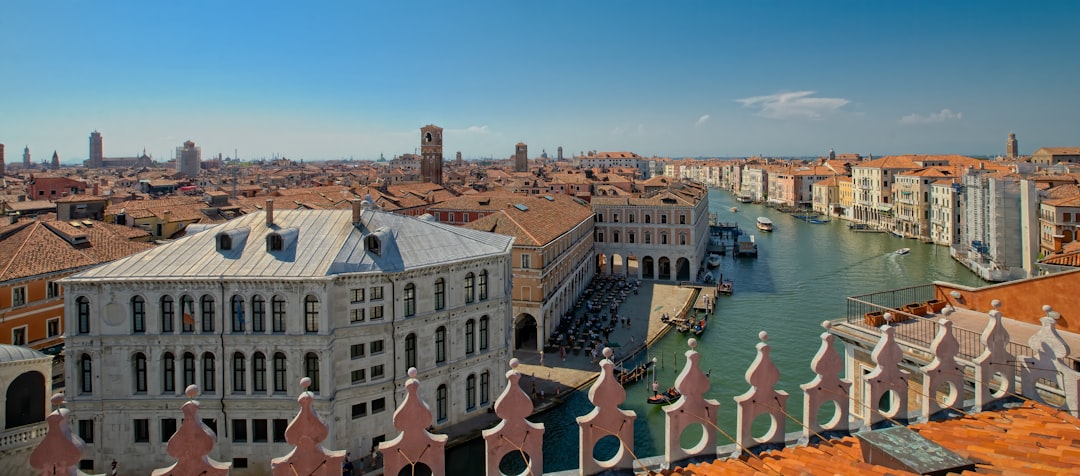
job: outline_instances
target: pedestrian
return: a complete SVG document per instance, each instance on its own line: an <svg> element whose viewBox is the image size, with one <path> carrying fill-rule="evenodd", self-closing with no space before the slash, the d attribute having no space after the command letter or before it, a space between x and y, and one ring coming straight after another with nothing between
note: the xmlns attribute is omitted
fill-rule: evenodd
<svg viewBox="0 0 1080 476"><path fill-rule="evenodd" d="M544 365L544 353L545 352L541 351L539 353L539 364L542 368Z"/></svg>
<svg viewBox="0 0 1080 476"><path fill-rule="evenodd" d="M354 466L349 457L349 453L347 453L344 458L342 464L342 476L352 476L353 472Z"/></svg>
<svg viewBox="0 0 1080 476"><path fill-rule="evenodd" d="M531 395L533 400L536 400L537 396L536 386L535 379L532 383L531 388Z"/></svg>
<svg viewBox="0 0 1080 476"><path fill-rule="evenodd" d="M560 346L560 356L563 362L565 362L566 356L566 349L565 345L561 345L563 346Z"/></svg>
<svg viewBox="0 0 1080 476"><path fill-rule="evenodd" d="M355 467L357 471L356 475L363 476L365 473L365 459L366 458L362 457L358 459L358 460Z"/></svg>
<svg viewBox="0 0 1080 476"><path fill-rule="evenodd" d="M116 476L119 474L118 471L118 464L116 460L111 461L111 468L109 473L107 474L110 476Z"/></svg>

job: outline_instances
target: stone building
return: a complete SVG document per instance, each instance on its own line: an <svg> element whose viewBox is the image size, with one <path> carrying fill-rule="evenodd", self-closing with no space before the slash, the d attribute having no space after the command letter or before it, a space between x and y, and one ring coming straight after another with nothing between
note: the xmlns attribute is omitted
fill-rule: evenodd
<svg viewBox="0 0 1080 476"><path fill-rule="evenodd" d="M177 172L192 178L197 177L201 168L201 148L196 146L193 141L187 140L181 147L177 147L176 154Z"/></svg>
<svg viewBox="0 0 1080 476"><path fill-rule="evenodd" d="M5 463L0 465L0 476L27 474L26 469L29 456L34 447L46 433L47 429L45 418L50 396L52 368L52 356L21 346L0 344L0 397L2 401L0 417L0 460Z"/></svg>
<svg viewBox="0 0 1080 476"><path fill-rule="evenodd" d="M396 435L390 416L403 397L407 368L416 367L427 382L423 397L434 404L435 428L456 424L486 412L505 383L499 377L508 358L508 333L511 308L510 238L381 211L368 202L353 201L352 210L277 210L269 199L262 212L252 213L145 252L66 278L67 397L71 411L83 415L73 425L88 446L84 467L101 468L105 462L122 457L132 474L145 474L170 462L164 446L180 422L162 410L180 407L188 384L197 384L203 391L201 417L216 434L214 459L233 463L232 475L268 474L270 457L287 453L285 415L301 391L296 382L303 376L311 378L315 409L326 418L331 430L326 445L368 455L376 444Z"/></svg>
<svg viewBox="0 0 1080 476"><path fill-rule="evenodd" d="M442 185L443 179L443 128L433 125L428 125L421 128L421 181L438 184Z"/></svg>

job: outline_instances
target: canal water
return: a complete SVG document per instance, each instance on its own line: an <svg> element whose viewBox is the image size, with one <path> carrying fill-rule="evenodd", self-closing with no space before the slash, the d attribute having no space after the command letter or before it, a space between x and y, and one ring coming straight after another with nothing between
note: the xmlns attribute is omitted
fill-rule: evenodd
<svg viewBox="0 0 1080 476"><path fill-rule="evenodd" d="M802 397L799 386L813 378L809 364L820 343L821 321L844 317L847 296L941 281L977 287L987 284L949 256L948 248L886 234L849 231L846 221L835 219L825 224L811 224L762 205L737 203L730 193L712 189L709 193L710 209L723 222L735 222L744 232L754 234L759 248L758 258L725 256L720 268L724 278L734 281L734 295L720 297L713 317L698 346L702 368L709 373L712 386L708 396L720 402L718 427L734 438L737 407L732 398L749 390L744 375L755 357L759 331L767 332L771 355L781 374L778 388L790 393L786 410L794 417L802 419ZM579 437L575 418L593 409L585 391L569 396L566 403L532 419L545 424L544 451L544 472L577 468ZM633 452L640 457L662 454L665 435L662 407L645 403L651 391L648 381L627 385L627 400L621 407L637 412ZM638 359L658 358L656 377L663 389L671 386L685 360L686 336L671 331ZM451 450L446 461L466 473L484 460L482 439ZM594 455L603 460L614 455L616 441L609 438L608 445L598 447ZM757 216L770 218L775 230L768 234L754 228ZM684 443L698 440L692 431L684 435ZM720 433L717 443L724 445L734 443ZM799 426L788 420L786 432L798 431ZM761 436L767 426L755 425L755 436ZM894 250L907 247L911 253L897 256Z"/></svg>

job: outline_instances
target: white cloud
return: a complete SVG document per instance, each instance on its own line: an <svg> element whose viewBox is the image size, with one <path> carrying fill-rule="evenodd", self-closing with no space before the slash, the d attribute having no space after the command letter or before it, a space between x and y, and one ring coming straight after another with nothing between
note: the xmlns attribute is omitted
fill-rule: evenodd
<svg viewBox="0 0 1080 476"><path fill-rule="evenodd" d="M478 126L470 126L464 129L457 129L451 130L452 132L466 134L486 134L491 132L487 125Z"/></svg>
<svg viewBox="0 0 1080 476"><path fill-rule="evenodd" d="M703 125L710 119L710 115L706 114L701 116L696 120L695 127L699 127Z"/></svg>
<svg viewBox="0 0 1080 476"><path fill-rule="evenodd" d="M622 127L615 127L611 132L612 135L623 135L625 131Z"/></svg>
<svg viewBox="0 0 1080 476"><path fill-rule="evenodd" d="M915 113L904 116L900 119L900 123L905 124L923 124L938 123L942 122L962 119L962 113L953 111L946 108L938 112L929 114L924 116Z"/></svg>
<svg viewBox="0 0 1080 476"><path fill-rule="evenodd" d="M798 91L746 98L735 100L745 107L757 107L761 109L756 114L762 117L779 119L790 118L819 118L826 114L837 110L851 101L841 98L809 97L817 93L813 91Z"/></svg>

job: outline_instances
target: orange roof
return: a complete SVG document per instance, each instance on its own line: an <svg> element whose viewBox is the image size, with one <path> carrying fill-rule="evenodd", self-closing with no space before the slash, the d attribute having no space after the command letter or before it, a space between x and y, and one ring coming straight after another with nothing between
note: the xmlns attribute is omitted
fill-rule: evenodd
<svg viewBox="0 0 1080 476"><path fill-rule="evenodd" d="M492 198L503 205L500 211L463 225L467 228L515 237L515 246L543 246L587 220L591 220L593 215L592 209L567 196L557 195L550 200L544 197L533 197L517 196ZM524 211L515 205L524 205Z"/></svg>
<svg viewBox="0 0 1080 476"><path fill-rule="evenodd" d="M51 220L35 220L20 223L4 228L0 241L0 281L4 281L80 268L115 260L153 247L151 243L130 241L134 232L146 236L146 232L138 229L91 220L91 226L85 226L81 219L77 228L66 222ZM62 235L84 237L84 242L73 244Z"/></svg>

